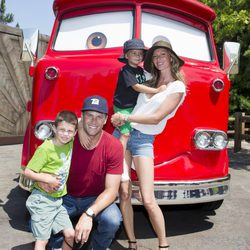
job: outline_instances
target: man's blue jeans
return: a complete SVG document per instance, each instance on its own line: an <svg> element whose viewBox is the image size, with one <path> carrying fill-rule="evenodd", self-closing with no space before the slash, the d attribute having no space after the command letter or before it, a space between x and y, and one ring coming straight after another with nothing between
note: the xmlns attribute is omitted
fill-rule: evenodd
<svg viewBox="0 0 250 250"><path fill-rule="evenodd" d="M122 220L121 212L120 211L116 204L112 203L112 204L99 213L94 219L95 222L97 222L97 226L94 230L92 234L91 241L91 247L95 250L106 250L111 244L119 227ZM70 218L79 217L87 208L91 206L91 204L95 201L97 197L76 198L69 195L65 195L63 199L63 205L67 210ZM63 239L62 237L58 238L53 237L50 241L50 246L56 248L60 248L62 244Z"/></svg>

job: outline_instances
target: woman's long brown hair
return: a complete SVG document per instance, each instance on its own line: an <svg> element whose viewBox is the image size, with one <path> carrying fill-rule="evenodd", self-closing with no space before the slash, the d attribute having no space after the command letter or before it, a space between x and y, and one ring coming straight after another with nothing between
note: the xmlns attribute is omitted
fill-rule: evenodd
<svg viewBox="0 0 250 250"><path fill-rule="evenodd" d="M180 67L178 59L174 56L173 56L171 52L166 49L170 56L171 69L171 73L172 77L176 80L180 80L181 81L185 84L184 74L183 73L180 69ZM159 80L160 75L160 71L155 67L151 57L151 69L152 69L150 73L151 73L152 78L146 81L144 84L150 87L152 87L156 88Z"/></svg>

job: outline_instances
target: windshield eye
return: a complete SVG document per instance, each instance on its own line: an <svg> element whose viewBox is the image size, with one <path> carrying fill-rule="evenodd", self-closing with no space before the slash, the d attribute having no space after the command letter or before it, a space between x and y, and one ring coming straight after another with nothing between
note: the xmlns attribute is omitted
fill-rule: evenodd
<svg viewBox="0 0 250 250"><path fill-rule="evenodd" d="M103 33L99 32L94 32L96 33L92 33L87 39L87 48L90 49L96 49L105 48L107 43L107 39L105 35Z"/></svg>
<svg viewBox="0 0 250 250"><path fill-rule="evenodd" d="M111 48L122 47L123 43L127 40L131 38L133 34L133 28L134 22L133 17L133 13L131 10L127 11L117 11L109 10L112 12L107 12L92 14L83 13L82 15L72 17L65 15L60 22L60 26L57 35L54 45L54 50L59 51L80 51Z"/></svg>

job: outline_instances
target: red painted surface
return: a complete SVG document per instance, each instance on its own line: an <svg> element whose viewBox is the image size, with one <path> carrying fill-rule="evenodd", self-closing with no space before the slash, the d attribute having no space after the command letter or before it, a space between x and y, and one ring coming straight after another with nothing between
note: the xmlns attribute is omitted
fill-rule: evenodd
<svg viewBox="0 0 250 250"><path fill-rule="evenodd" d="M91 50L59 52L53 50L53 45L60 19L66 16L71 17L88 13L83 7L91 6L91 13L98 13L112 10L135 9L136 14L134 35L140 37L140 19L141 7L154 13L167 11L177 20L185 22L206 31L211 40L212 61L206 62L185 58L185 64L183 68L186 78L188 90L184 104L180 107L175 116L168 123L166 128L162 134L156 137L155 146L155 180L167 181L171 180L184 181L210 179L227 176L228 172L228 159L226 150L218 151L207 151L197 150L194 146L192 138L196 129L217 129L227 132L229 93L230 83L225 73L220 69L215 49L211 27L211 22L216 18L213 10L197 1L191 0L153 0L149 1L137 0L118 1L110 0L103 1L99 0L55 0L54 7L56 18L46 55L35 64L31 117L31 121L26 133L23 152L22 165L25 166L37 147L42 142L34 137L34 125L41 120L53 120L58 111L65 109L75 111L80 117L80 110L84 98L93 94L98 94L108 99L109 105L109 116L113 113L112 101L118 73L122 65L117 59L122 52L122 47ZM60 73L57 79L50 81L44 77L45 69L50 66L54 66L59 69ZM212 83L217 78L224 81L225 87L222 92L216 93L212 87ZM109 121L105 128L108 132L112 132L113 128ZM133 178L137 177L133 172Z"/></svg>

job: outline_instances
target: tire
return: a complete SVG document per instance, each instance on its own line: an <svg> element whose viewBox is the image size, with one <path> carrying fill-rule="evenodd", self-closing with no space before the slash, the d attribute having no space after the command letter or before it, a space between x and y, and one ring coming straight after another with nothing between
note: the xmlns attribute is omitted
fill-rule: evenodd
<svg viewBox="0 0 250 250"><path fill-rule="evenodd" d="M209 202L201 204L201 209L205 211L210 211L218 209L222 204L224 200L219 200L217 201Z"/></svg>

